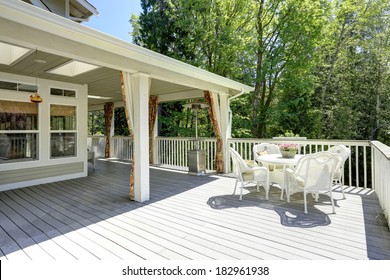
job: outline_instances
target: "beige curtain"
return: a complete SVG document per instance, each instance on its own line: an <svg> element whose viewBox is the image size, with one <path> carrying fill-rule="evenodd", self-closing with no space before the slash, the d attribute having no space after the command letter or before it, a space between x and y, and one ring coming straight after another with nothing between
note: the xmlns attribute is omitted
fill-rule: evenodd
<svg viewBox="0 0 390 280"><path fill-rule="evenodd" d="M223 144L221 135L220 122L220 113L218 99L218 94L214 93L212 93L209 91L205 91L204 94L205 100L206 102L209 106L208 111L210 119L213 125L213 129L217 139L217 148L215 162L215 168L217 172L223 172L224 170L223 153Z"/></svg>
<svg viewBox="0 0 390 280"><path fill-rule="evenodd" d="M105 119L106 137L105 152L105 156L106 158L110 157L110 145L111 127L113 114L114 108L114 103L112 102L108 102L110 103L105 103L104 107Z"/></svg>
<svg viewBox="0 0 390 280"><path fill-rule="evenodd" d="M133 117L131 113L128 108L132 108L133 100L132 102L131 98L127 98L126 96L132 96L130 95L126 95L126 90L132 91L131 90L131 86L130 77L129 73L123 73L122 71L120 72L122 99L123 99L126 117L127 122L130 133L131 140L133 141L134 137L133 130ZM130 183L129 196L130 200L134 200L134 164L135 160L133 154L132 160L130 178Z"/></svg>
<svg viewBox="0 0 390 280"><path fill-rule="evenodd" d="M156 120L157 116L158 104L158 97L156 96L150 96L149 101L149 162L150 164L153 163L153 133L154 127Z"/></svg>

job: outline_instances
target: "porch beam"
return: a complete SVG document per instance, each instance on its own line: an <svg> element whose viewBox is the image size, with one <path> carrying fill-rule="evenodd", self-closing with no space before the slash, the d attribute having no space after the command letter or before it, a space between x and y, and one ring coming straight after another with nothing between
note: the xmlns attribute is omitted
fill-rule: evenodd
<svg viewBox="0 0 390 280"><path fill-rule="evenodd" d="M194 89L193 90L183 91L173 93L157 95L159 96L159 103L163 102L167 102L174 101L191 99L198 98L203 98L204 96L204 90Z"/></svg>

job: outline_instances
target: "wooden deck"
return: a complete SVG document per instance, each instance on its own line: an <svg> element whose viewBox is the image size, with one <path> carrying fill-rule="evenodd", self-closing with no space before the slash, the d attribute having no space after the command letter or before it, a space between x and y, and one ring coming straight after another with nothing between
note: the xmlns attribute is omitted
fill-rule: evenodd
<svg viewBox="0 0 390 280"><path fill-rule="evenodd" d="M76 259L86 260L101 259L219 259L295 259L390 259L390 231L381 218L381 211L375 192L348 187L345 201L336 189L335 195L337 214L331 214L329 197L320 196L320 202L315 204L309 195L309 215L303 215L302 194L295 194L290 204L279 200L280 190L272 188L269 201L264 201L264 190L257 194L252 186L248 188L242 202L238 200L238 195L231 195L235 179L229 176L206 175L198 177L172 171L151 167L151 200L145 203L130 202L128 198L128 177L130 166L126 163L98 160L94 171L90 168L88 177L8 191L0 193L0 259L19 260L36 259L40 260L53 259L61 260Z"/></svg>

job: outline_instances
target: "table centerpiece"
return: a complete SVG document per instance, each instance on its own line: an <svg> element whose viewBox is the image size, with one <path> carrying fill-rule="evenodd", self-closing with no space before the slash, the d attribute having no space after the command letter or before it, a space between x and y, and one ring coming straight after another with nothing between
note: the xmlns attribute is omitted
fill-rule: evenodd
<svg viewBox="0 0 390 280"><path fill-rule="evenodd" d="M280 144L279 147L280 151L282 155L282 157L287 158L294 158L297 153L298 149L298 145L296 144L291 144L283 143L285 144Z"/></svg>

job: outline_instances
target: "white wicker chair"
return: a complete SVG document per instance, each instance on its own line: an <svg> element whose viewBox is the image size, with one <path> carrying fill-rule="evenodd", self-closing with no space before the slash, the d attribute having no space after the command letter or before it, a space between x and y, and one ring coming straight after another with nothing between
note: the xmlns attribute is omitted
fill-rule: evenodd
<svg viewBox="0 0 390 280"><path fill-rule="evenodd" d="M257 144L253 146L253 153L254 163L261 166L266 166L269 170L270 174L269 172L270 182L272 186L280 187L282 190L280 199L282 200L283 198L283 188L281 188L281 185L284 181L284 172L285 166L283 165L264 164L260 163L257 158L262 155L271 154L278 154L282 156L278 145L271 143L260 143L262 144Z"/></svg>
<svg viewBox="0 0 390 280"><path fill-rule="evenodd" d="M258 156L265 154L281 154L280 151L279 146L275 144L269 143L260 143L262 144L257 144L253 146L253 158L256 164L257 161L256 160Z"/></svg>
<svg viewBox="0 0 390 280"><path fill-rule="evenodd" d="M238 181L242 182L241 183L240 198L238 199L242 200L242 196L243 188L246 184L250 183L255 182L257 186L257 190L259 193L259 188L260 182L265 189L266 195L266 200L268 200L269 186L269 172L267 167L260 166L256 166L252 167L247 164L240 155L240 154L231 147L230 148L230 153L232 158L234 170L236 177L236 181L233 194L234 195L236 191Z"/></svg>
<svg viewBox="0 0 390 280"><path fill-rule="evenodd" d="M347 147L344 145L335 145L337 146L333 146L328 149L328 152L336 153L342 156L342 162L340 168L335 172L334 177L333 183L341 185L340 186L342 191L343 197L345 200L344 185L344 167L346 160L350 157L351 153L351 149Z"/></svg>
<svg viewBox="0 0 390 280"><path fill-rule="evenodd" d="M299 160L294 170L287 168L285 175L285 181L287 189L287 201L290 202L290 195L297 192L303 192L304 196L304 213L308 214L306 197L308 193L312 193L316 194L316 202L318 199L318 193L322 192L325 193L329 193L331 201L333 213L335 213L334 200L333 202L332 190L334 175L336 170L339 169L343 158L337 154L329 152L320 152L318 153L306 155Z"/></svg>

